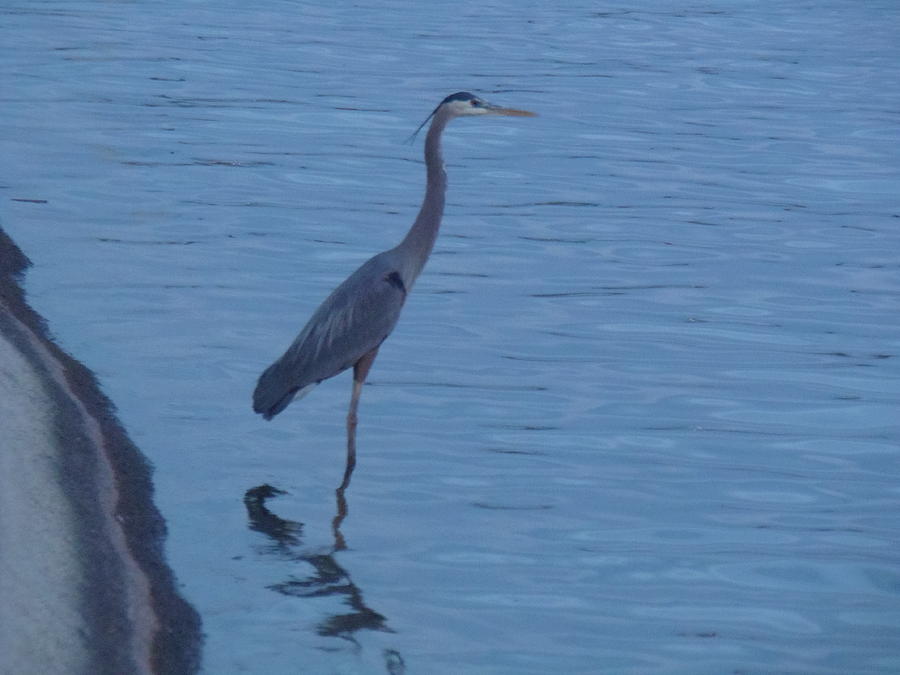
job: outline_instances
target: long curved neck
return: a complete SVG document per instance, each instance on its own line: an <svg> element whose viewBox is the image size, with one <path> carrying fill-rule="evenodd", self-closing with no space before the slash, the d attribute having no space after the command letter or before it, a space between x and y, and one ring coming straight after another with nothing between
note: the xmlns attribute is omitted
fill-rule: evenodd
<svg viewBox="0 0 900 675"><path fill-rule="evenodd" d="M407 262L404 281L409 288L423 268L431 252L438 234L444 209L447 180L441 150L441 135L448 121L447 117L439 112L434 118L430 126L426 137L424 154L427 171L426 191L418 216L398 248Z"/></svg>

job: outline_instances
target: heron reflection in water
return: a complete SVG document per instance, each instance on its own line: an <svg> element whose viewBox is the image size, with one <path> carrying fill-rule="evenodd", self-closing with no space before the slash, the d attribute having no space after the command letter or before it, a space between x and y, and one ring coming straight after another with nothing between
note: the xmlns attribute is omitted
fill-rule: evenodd
<svg viewBox="0 0 900 675"><path fill-rule="evenodd" d="M298 598L333 598L340 601L340 609L329 615L318 624L316 631L320 636L345 639L357 648L362 648L355 635L358 631L369 630L392 633L385 617L367 605L361 590L352 579L349 572L337 562L335 554L347 548L339 529L339 521L333 522L335 541L330 551L324 552L317 547L315 551L308 550L303 541L303 523L282 518L268 508L267 500L286 494L283 490L264 484L245 491L244 502L248 516L250 529L265 536L270 543L259 551L293 563L304 563L312 567L313 573L306 576L292 573L282 581L267 587L284 596ZM404 660L398 649L387 648L382 653L388 675L403 675L406 671ZM340 505L343 496L339 490L338 496L339 504L338 509L346 511L346 504Z"/></svg>
<svg viewBox="0 0 900 675"><path fill-rule="evenodd" d="M353 367L353 387L347 419L347 462L340 491L348 486L355 465L357 412L361 389L381 345L394 328L406 299L432 251L440 226L445 204L446 180L441 150L441 136L448 122L458 117L491 115L534 116L532 112L495 106L468 92L459 92L445 98L418 129L432 121L426 136L424 154L427 173L426 191L418 216L404 238L397 246L372 257L353 273L325 299L284 354L261 374L253 395L253 410L269 420L323 381Z"/></svg>

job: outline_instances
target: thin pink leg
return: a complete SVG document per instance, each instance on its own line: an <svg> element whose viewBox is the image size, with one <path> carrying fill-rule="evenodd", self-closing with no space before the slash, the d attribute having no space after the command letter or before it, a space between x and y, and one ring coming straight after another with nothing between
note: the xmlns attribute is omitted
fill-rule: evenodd
<svg viewBox="0 0 900 675"><path fill-rule="evenodd" d="M357 410L362 387L378 352L378 347L362 357L354 366L353 387L349 411L347 417L347 461L343 480L337 491L342 493L349 485L351 476L356 464L356 430L358 421Z"/></svg>

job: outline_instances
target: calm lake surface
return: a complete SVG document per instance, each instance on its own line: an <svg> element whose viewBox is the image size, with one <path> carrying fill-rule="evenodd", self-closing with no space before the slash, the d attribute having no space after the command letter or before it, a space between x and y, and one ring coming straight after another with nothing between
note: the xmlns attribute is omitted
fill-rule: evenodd
<svg viewBox="0 0 900 675"><path fill-rule="evenodd" d="M900 263L900 5L893 1L560 3L514 2L171 2L7 2L0 12L3 126L0 223L33 260L26 290L62 345L96 372L133 438L154 464L158 503L169 523L168 556L188 598L204 616L206 673L550 674L900 673ZM369 255L394 245L414 218L423 190L422 140L403 142L445 94L470 89L497 103L536 110L538 119L459 119L444 136L450 188L442 235L393 335L381 349L360 408L359 461L340 528L334 528L350 376L328 381L269 424L251 413L249 398L259 372L284 349L327 293Z"/></svg>

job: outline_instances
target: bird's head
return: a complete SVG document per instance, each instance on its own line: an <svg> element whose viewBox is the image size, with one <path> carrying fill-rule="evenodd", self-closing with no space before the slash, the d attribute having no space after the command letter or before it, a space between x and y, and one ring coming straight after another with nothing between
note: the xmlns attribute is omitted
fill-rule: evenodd
<svg viewBox="0 0 900 675"><path fill-rule="evenodd" d="M481 115L531 116L536 115L529 111L501 107L491 104L469 92L458 92L446 97L435 110L433 114L445 111L449 116L454 117Z"/></svg>
<svg viewBox="0 0 900 675"><path fill-rule="evenodd" d="M457 92L446 97L410 137L410 141L415 138L421 129L434 117L443 117L445 122L457 117L481 115L530 116L537 116L533 112L493 105L473 94L468 92Z"/></svg>

